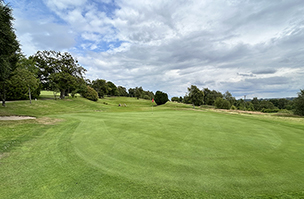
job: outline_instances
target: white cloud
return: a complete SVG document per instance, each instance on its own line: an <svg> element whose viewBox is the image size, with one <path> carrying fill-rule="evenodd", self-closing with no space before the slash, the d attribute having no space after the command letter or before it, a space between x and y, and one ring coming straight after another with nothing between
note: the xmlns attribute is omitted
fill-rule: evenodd
<svg viewBox="0 0 304 199"><path fill-rule="evenodd" d="M16 21L18 37L22 42L24 51L31 52L39 48L67 49L73 53L88 70L87 77L91 79L102 78L127 87L143 86L146 90L162 90L173 95L183 95L191 84L197 84L200 88L207 87L223 92L229 90L236 95L241 96L247 93L261 97L276 97L295 94L300 89L304 82L302 75L299 71L303 70L304 18L304 1L297 0L269 1L248 0L244 1L232 0L221 0L217 1L209 0L191 0L187 1L179 0L142 0L91 1L79 0L45 0L45 9L49 12L46 18L36 5L35 11L39 20L34 21L30 18L26 19L29 13L24 17L22 11L22 2L30 2L26 0L14 1L15 5L19 4L20 9Z"/></svg>

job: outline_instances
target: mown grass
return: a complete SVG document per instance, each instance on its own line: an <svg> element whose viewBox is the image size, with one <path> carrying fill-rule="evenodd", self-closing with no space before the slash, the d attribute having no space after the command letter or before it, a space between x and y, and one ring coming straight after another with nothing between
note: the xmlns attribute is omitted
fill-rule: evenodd
<svg viewBox="0 0 304 199"><path fill-rule="evenodd" d="M222 113L204 109L193 111L192 106L175 103L168 103L162 106L156 106L150 101L131 98L106 98L94 103L79 97L62 100L35 100L32 105L25 101L8 103L6 108L0 108L0 115L27 115L36 116L38 120L24 121L0 121L0 151L0 198L304 198L304 144L304 127L302 118L290 118ZM42 96L47 98L47 92ZM118 106L119 103L127 106Z"/></svg>

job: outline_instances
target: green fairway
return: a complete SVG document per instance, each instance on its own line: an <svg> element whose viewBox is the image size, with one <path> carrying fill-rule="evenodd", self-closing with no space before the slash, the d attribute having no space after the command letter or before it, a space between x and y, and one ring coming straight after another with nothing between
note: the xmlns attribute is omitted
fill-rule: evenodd
<svg viewBox="0 0 304 199"><path fill-rule="evenodd" d="M79 98L63 100L39 100L30 105L24 102L8 103L8 107L0 109L2 115L29 115L38 117L37 121L0 121L0 198L304 198L304 127L302 118L279 118L266 115L259 116L222 113L201 109L194 111L187 105L172 103L152 108L152 101L138 100L131 98L106 98L96 103ZM119 107L118 104L126 104L126 107Z"/></svg>

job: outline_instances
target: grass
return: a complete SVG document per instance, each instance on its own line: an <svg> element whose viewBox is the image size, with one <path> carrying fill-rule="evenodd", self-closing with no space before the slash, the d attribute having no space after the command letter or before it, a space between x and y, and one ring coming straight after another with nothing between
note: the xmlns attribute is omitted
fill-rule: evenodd
<svg viewBox="0 0 304 199"><path fill-rule="evenodd" d="M0 198L304 198L304 144L304 131L303 118L290 118L259 115L234 114L215 112L209 109L197 109L193 111L192 106L174 103L152 107L151 101L139 100L132 98L107 98L94 103L79 97L62 100L35 100L32 105L24 101L7 103L8 107L0 109L0 115L27 115L36 116L38 120L22 121L0 121ZM43 98L48 98L47 93L43 93ZM118 104L126 104L126 107L119 107Z"/></svg>

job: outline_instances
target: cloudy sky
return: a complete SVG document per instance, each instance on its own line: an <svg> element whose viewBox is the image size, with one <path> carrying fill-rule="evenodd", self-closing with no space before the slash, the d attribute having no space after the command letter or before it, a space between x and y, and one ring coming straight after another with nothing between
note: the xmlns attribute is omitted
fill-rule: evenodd
<svg viewBox="0 0 304 199"><path fill-rule="evenodd" d="M5 0L12 6L15 19L14 25L17 36L22 46L22 51L28 56L35 54L39 50L69 51L87 69L86 78L93 80L98 78L107 80L127 88L141 86L146 90L156 91L160 90L168 93L170 97L177 96L184 96L191 84L195 85L201 89L206 88L219 91L223 93L228 90L237 98L245 95L249 98L256 97L261 98L297 96L297 92L304 88L304 0L298 0L59 0Z"/></svg>

